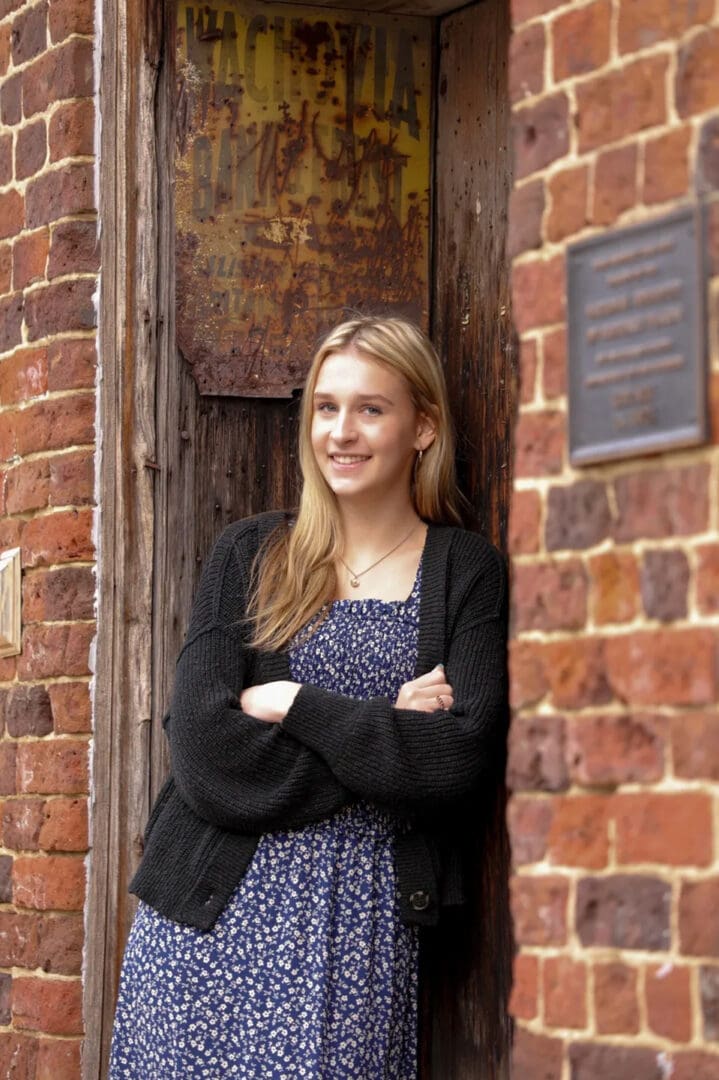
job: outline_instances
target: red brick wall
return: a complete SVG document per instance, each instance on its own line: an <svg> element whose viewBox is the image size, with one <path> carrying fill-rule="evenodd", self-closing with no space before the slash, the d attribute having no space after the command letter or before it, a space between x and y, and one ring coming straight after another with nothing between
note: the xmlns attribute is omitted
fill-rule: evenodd
<svg viewBox="0 0 719 1080"><path fill-rule="evenodd" d="M719 1075L719 933L717 647L719 643L719 455L714 445L576 470L567 464L565 246L606 226L641 221L701 195L711 207L709 328L715 443L719 438L719 353L716 319L719 290L719 28L716 0L514 0L510 79L514 111L515 183L510 226L515 320L521 340L521 401L516 432L515 487L512 512L513 618L509 821L513 845L513 911L518 945L512 1010L518 1025L515 1060L518 1080L708 1080Z"/></svg>
<svg viewBox="0 0 719 1080"><path fill-rule="evenodd" d="M0 662L0 1076L58 1080L79 1076L82 993L81 973L87 832L88 744L90 736L89 649L95 631L92 527L94 470L95 310L93 300L98 268L94 187L93 0L0 0L0 550L19 545L23 553L22 654Z"/></svg>

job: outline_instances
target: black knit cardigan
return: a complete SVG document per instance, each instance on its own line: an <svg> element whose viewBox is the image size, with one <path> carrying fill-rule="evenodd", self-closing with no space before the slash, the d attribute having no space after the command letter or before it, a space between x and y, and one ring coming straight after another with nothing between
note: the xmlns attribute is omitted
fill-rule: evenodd
<svg viewBox="0 0 719 1080"><path fill-rule="evenodd" d="M261 834L273 830L301 827L329 816L346 804L362 798L394 812L409 824L396 838L395 856L400 914L405 923L436 924L441 905L463 902L461 866L453 838L469 819L475 828L479 794L496 786L503 750L506 716L506 575L504 561L495 548L480 536L454 527L429 525L423 561L416 677L443 661L455 697L452 709L429 713L395 708L387 697L360 700L305 684L281 724L263 722L241 711L239 697L243 687L290 677L287 652L258 651L249 646L246 599L252 563L259 546L274 528L287 526L287 514L271 513L235 522L223 531L205 564L183 647L178 658L170 708L163 721L170 745L171 772L152 809L145 831L143 857L129 890L168 918L205 930L212 927L245 872Z"/></svg>

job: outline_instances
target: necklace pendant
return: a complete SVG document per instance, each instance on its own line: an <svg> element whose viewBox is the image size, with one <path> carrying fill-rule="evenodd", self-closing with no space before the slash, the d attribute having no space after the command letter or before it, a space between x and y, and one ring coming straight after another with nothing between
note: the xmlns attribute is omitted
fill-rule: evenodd
<svg viewBox="0 0 719 1080"><path fill-rule="evenodd" d="M350 585L355 588L358 588L360 585L360 581L355 577L351 577L350 580Z"/></svg>

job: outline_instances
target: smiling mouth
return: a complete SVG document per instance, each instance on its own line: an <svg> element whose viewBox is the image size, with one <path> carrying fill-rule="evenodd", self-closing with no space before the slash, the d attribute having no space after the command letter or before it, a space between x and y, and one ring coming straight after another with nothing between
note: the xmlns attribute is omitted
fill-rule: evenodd
<svg viewBox="0 0 719 1080"><path fill-rule="evenodd" d="M335 463L341 465L350 465L357 464L369 460L369 456L351 455L342 455L334 454L329 457Z"/></svg>

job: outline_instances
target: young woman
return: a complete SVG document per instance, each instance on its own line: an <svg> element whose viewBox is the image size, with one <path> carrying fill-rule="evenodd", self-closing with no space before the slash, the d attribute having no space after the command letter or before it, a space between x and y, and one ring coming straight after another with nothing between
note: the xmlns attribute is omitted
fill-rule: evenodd
<svg viewBox="0 0 719 1080"><path fill-rule="evenodd" d="M479 789L494 782L505 727L505 573L502 558L487 541L461 528L446 391L436 355L425 335L405 320L360 318L331 331L315 357L305 387L300 426L301 499L298 514L272 513L233 523L221 534L204 568L164 725L171 748L171 774L158 797L146 828L144 858L130 887L141 899L125 953L113 1040L110 1077L149 1080L232 1077L322 1080L414 1080L417 1068L417 928L436 924L442 907L463 901L457 834Z"/></svg>

